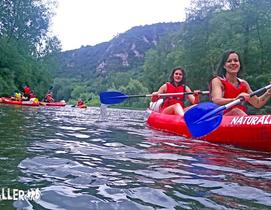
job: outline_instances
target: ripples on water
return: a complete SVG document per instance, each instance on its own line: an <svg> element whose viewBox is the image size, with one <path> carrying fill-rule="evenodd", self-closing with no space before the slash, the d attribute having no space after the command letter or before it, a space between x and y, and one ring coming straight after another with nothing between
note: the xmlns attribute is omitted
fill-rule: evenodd
<svg viewBox="0 0 271 210"><path fill-rule="evenodd" d="M0 105L0 142L1 146L0 161L2 171L0 175L1 181L1 187L6 187L23 189L36 188L41 190L41 200L31 201L0 202L4 209L9 209L13 206L18 209L67 209L72 210L95 209L122 209L126 210L141 209L271 209L271 154L244 150L191 140L149 129L145 124L147 113L143 111L109 109L101 115L99 108L78 109L69 107L56 108L38 107L16 107Z"/></svg>

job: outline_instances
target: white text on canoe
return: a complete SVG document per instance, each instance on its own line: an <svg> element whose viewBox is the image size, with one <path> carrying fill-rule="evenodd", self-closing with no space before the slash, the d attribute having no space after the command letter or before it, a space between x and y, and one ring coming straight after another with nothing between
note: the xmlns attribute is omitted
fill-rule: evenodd
<svg viewBox="0 0 271 210"><path fill-rule="evenodd" d="M271 115L264 115L262 116L247 116L235 117L232 119L230 124L233 125L266 125L271 124Z"/></svg>

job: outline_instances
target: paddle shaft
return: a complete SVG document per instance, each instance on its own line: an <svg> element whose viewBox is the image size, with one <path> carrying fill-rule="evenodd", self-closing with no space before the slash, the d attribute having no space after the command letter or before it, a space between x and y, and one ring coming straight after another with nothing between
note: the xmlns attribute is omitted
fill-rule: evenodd
<svg viewBox="0 0 271 210"><path fill-rule="evenodd" d="M146 97L151 97L153 96L152 94L138 95L127 95L117 91L107 91L109 92L104 92L100 93L100 99L101 103L106 104L116 104L120 103L129 98ZM159 94L155 95L155 96L162 97L178 96L179 95L193 94L193 92L183 92L179 93L167 93ZM199 91L199 94L207 94L210 92L208 91Z"/></svg>
<svg viewBox="0 0 271 210"><path fill-rule="evenodd" d="M157 95L162 97L165 96L172 96L185 95L194 94L194 92L182 92L180 93L171 93L159 94ZM206 94L209 94L209 91L199 91L199 94L204 94L202 95ZM152 94L147 95L150 96L152 96Z"/></svg>
<svg viewBox="0 0 271 210"><path fill-rule="evenodd" d="M187 95L194 94L194 92L183 92L179 93L160 93L157 95L162 97L165 96L172 96ZM147 97L152 97L152 94L147 94L145 95L131 95L115 96L112 97L116 98L132 98ZM199 94L203 94L204 95L209 94L209 91L200 91Z"/></svg>
<svg viewBox="0 0 271 210"><path fill-rule="evenodd" d="M194 94L194 92L182 92L178 93L167 93L159 94L157 95L163 97L168 96L174 96L183 95ZM150 94L146 94L148 95L128 95L129 98L138 97L151 97L154 95ZM199 94L209 94L209 91L199 91Z"/></svg>

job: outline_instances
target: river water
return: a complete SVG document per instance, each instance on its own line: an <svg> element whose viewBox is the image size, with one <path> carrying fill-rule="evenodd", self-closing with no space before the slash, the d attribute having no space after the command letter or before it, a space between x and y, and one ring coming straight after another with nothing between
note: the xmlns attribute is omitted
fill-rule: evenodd
<svg viewBox="0 0 271 210"><path fill-rule="evenodd" d="M33 200L7 200L2 198L0 202L0 209L23 209L82 210L86 209L115 210L193 209L271 209L271 154L267 153L244 150L227 146L217 145L195 140L190 140L177 136L153 130L147 127L145 123L147 116L147 111L124 110L107 108L106 112L101 112L100 108L77 109L69 107L20 107L5 105L0 105L0 189L22 190L39 189L41 198Z"/></svg>

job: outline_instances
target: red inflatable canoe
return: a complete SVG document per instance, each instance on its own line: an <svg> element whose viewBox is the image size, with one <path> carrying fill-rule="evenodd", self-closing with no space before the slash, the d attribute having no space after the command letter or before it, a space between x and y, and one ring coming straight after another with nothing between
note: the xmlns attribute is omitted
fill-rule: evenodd
<svg viewBox="0 0 271 210"><path fill-rule="evenodd" d="M85 105L74 106L77 108L87 108L87 105L83 104Z"/></svg>
<svg viewBox="0 0 271 210"><path fill-rule="evenodd" d="M32 100L28 101L20 101L12 100L9 98L2 97L1 99L1 103L13 105L28 106L39 106L39 102L33 101Z"/></svg>
<svg viewBox="0 0 271 210"><path fill-rule="evenodd" d="M42 106L64 106L67 104L64 102L40 102L38 103Z"/></svg>
<svg viewBox="0 0 271 210"><path fill-rule="evenodd" d="M245 117L233 116L223 116L222 122L218 128L207 135L199 139L204 140L214 143L225 144L235 145L234 146L253 150L266 151L271 152L271 115L250 115ZM163 114L156 112L152 111L147 120L147 125L152 128L155 129L183 136L187 138L191 138L191 136L183 118L183 117L176 115L171 115Z"/></svg>

